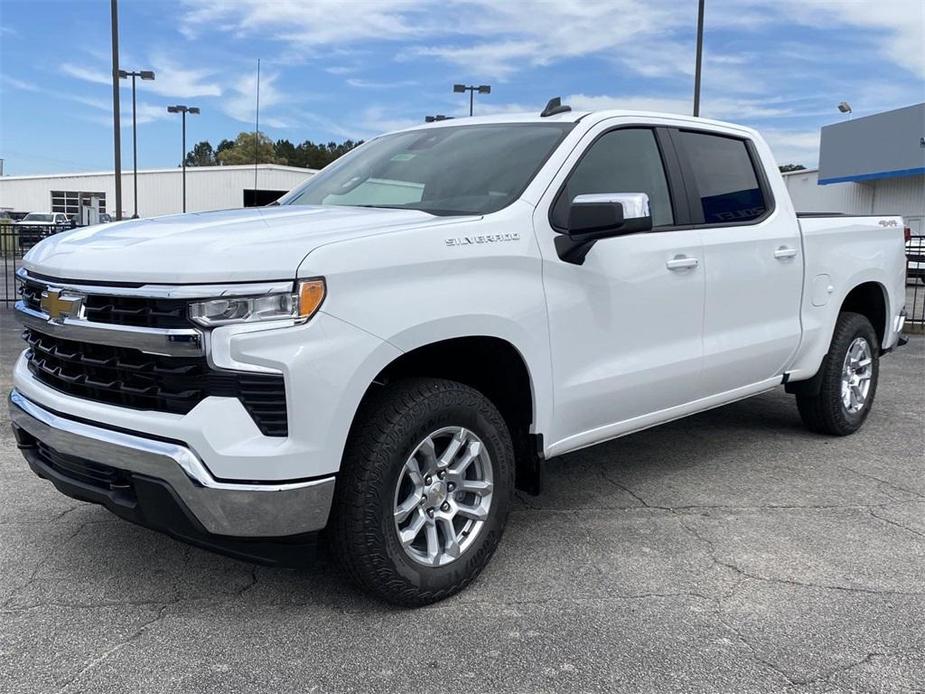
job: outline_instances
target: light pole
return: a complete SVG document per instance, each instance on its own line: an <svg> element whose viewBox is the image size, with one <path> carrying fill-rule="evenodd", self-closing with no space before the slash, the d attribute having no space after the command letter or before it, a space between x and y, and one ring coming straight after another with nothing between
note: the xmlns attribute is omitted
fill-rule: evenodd
<svg viewBox="0 0 925 694"><path fill-rule="evenodd" d="M137 179L137 135L136 112L136 77L140 77L143 80L155 80L155 73L152 71L142 71L138 72L121 70L120 68L119 73L120 80L131 77L132 83L132 117L133 139L133 185L134 193L133 197L134 205L134 211L133 218L138 219L138 204L137 200L138 196Z"/></svg>
<svg viewBox="0 0 925 694"><path fill-rule="evenodd" d="M113 116L114 162L115 217L117 221L122 219L121 140L121 128L119 82L119 46L118 23L118 11L117 0L111 0L111 27L112 63Z"/></svg>
<svg viewBox="0 0 925 694"><path fill-rule="evenodd" d="M186 213L186 179L185 175L186 169L185 161L186 157L186 114L196 115L200 113L199 107L189 107L185 105L167 106L167 111L171 113L182 113L182 155L181 159L182 171L182 212Z"/></svg>
<svg viewBox="0 0 925 694"><path fill-rule="evenodd" d="M693 116L699 117L700 113L701 72L702 66L703 31L704 19L704 8L705 0L699 0L698 11L697 42L696 49L695 72L694 98L693 105Z"/></svg>
<svg viewBox="0 0 925 694"><path fill-rule="evenodd" d="M461 84L454 84L453 91L456 93L463 93L468 91L470 95L470 100L469 117L473 116L474 104L474 93L477 92L481 94L491 94L491 86L489 85L469 86Z"/></svg>

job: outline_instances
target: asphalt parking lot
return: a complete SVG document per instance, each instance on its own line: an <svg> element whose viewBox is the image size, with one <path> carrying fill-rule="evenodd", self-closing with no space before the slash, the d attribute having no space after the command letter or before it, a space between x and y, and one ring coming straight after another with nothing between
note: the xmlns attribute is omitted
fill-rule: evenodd
<svg viewBox="0 0 925 694"><path fill-rule="evenodd" d="M207 553L118 520L103 509L66 498L29 471L14 445L3 407L0 441L0 692L252 692L256 691L489 692L551 691L704 692L924 691L925 676L925 338L915 336L907 347L884 359L875 409L861 433L840 440L804 431L791 398L781 390L552 461L543 496L519 498L499 551L480 579L461 595L431 607L407 612L374 602L353 590L323 559L305 572L258 567ZM0 308L0 385L5 393L19 341L8 311Z"/></svg>

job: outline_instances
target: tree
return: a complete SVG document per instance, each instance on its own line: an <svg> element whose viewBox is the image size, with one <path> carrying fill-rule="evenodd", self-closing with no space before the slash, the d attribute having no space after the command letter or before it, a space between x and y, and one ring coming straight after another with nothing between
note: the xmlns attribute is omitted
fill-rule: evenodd
<svg viewBox="0 0 925 694"><path fill-rule="evenodd" d="M255 139L253 133L243 132L236 137L233 145L222 150L218 154L218 160L224 165L233 165L250 164L261 163L287 164L286 160L276 156L274 150L274 143L270 138L261 133L255 150Z"/></svg>
<svg viewBox="0 0 925 694"><path fill-rule="evenodd" d="M218 155L224 151L233 147L234 146L234 142L230 140L223 138L218 145L215 150L216 159Z"/></svg>
<svg viewBox="0 0 925 694"><path fill-rule="evenodd" d="M187 154L185 160L185 165L190 167L195 166L213 166L217 164L216 155L211 145L208 141L201 141L195 145Z"/></svg>
<svg viewBox="0 0 925 694"><path fill-rule="evenodd" d="M306 168L321 169L352 149L362 143L362 141L356 142L349 140L339 144L332 142L325 144L317 144L307 140L296 146L287 140L280 140L275 143L274 149L277 156L285 158L290 165Z"/></svg>
<svg viewBox="0 0 925 694"><path fill-rule="evenodd" d="M781 173L801 170L805 170L807 168L801 164L783 164L778 166Z"/></svg>

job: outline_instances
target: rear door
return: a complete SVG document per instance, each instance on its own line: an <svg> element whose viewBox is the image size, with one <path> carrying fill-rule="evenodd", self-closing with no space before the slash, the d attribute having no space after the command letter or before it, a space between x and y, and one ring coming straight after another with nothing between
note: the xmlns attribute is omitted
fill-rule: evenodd
<svg viewBox="0 0 925 694"><path fill-rule="evenodd" d="M789 205L777 206L753 141L712 132L679 129L672 131L690 199L692 220L702 232L705 284L703 345L704 351L703 371L706 394L719 394L780 375L799 343L801 334L800 311L803 280L803 263L800 231Z"/></svg>

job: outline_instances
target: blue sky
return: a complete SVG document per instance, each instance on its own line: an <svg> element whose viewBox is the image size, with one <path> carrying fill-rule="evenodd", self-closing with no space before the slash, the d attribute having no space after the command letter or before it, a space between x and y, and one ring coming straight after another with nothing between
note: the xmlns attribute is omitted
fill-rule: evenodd
<svg viewBox="0 0 925 694"><path fill-rule="evenodd" d="M539 110L549 97L560 95L575 108L630 108L690 112L697 0L376 0L120 0L121 67L156 70L157 81L138 84L139 168L173 167L180 160L179 117L165 113L168 103L187 103L203 110L187 124L189 144L206 138L213 143L253 128L255 59L262 59L261 129L274 139L326 141L369 137L380 132L421 122L427 113L463 114L469 106L465 96L452 93L453 82L491 83L494 93L477 98L476 113ZM843 118L834 108L842 99L851 102L856 116L925 101L925 0L707 0L702 115L756 126L767 136L780 162L816 163L819 127ZM0 151L7 175L112 169L109 0L0 0ZM123 162L131 166L131 127L123 128ZM130 126L131 93L123 83L122 120Z"/></svg>

